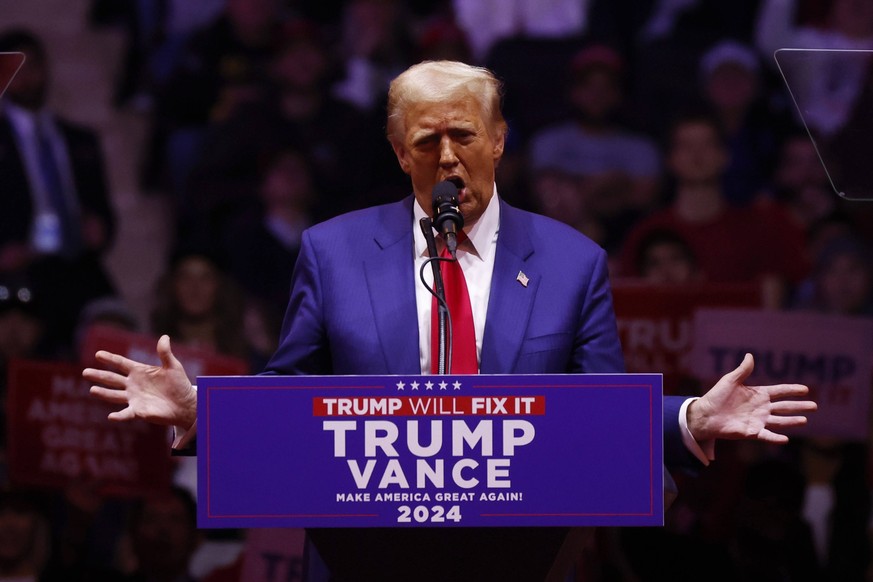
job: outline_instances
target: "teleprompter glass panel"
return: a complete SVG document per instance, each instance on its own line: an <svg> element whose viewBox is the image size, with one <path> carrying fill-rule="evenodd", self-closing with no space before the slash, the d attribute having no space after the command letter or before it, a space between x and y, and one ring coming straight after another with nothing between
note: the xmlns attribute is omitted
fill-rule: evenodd
<svg viewBox="0 0 873 582"><path fill-rule="evenodd" d="M808 132L835 193L844 198L855 200L873 200L873 50L815 49L785 48L776 51L774 57L789 92L796 106L798 115Z"/></svg>

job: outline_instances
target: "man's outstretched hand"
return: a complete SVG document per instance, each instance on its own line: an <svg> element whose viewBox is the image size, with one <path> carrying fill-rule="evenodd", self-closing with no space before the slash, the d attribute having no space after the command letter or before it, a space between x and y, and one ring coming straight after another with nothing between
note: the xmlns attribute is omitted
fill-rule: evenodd
<svg viewBox="0 0 873 582"><path fill-rule="evenodd" d="M187 429L194 424L196 417L196 393L181 364L172 353L169 336L163 334L157 344L157 352L161 362L161 366L154 366L134 361L114 353L100 351L95 354L98 362L111 370L87 368L82 372L85 379L96 384L89 389L91 394L111 404L126 405L123 409L109 414L108 418L117 422L139 418L155 424L178 426Z"/></svg>
<svg viewBox="0 0 873 582"><path fill-rule="evenodd" d="M808 387L797 384L783 384L767 386L749 386L745 383L755 367L752 355L748 353L737 368L725 375L703 396L689 405L687 413L688 428L698 443L715 439L749 439L781 444L788 441L788 437L776 431L805 424L807 420L805 415L816 410L816 402L798 399L808 394Z"/></svg>

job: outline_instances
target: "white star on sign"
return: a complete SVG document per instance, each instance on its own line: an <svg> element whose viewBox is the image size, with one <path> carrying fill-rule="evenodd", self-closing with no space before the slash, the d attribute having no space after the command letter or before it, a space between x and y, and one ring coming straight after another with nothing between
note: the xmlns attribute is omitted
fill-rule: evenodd
<svg viewBox="0 0 873 582"><path fill-rule="evenodd" d="M430 381L429 381L425 383L425 386L426 390L432 390L433 388L433 383Z"/></svg>
<svg viewBox="0 0 873 582"><path fill-rule="evenodd" d="M403 381L398 381L396 385L398 391L403 390L404 390L405 385Z"/></svg>
<svg viewBox="0 0 873 582"><path fill-rule="evenodd" d="M445 381L441 381L439 384L440 390L446 390L448 385Z"/></svg>
<svg viewBox="0 0 873 582"><path fill-rule="evenodd" d="M411 389L417 391L419 386L419 383L416 381L412 381L414 382L410 383Z"/></svg>
<svg viewBox="0 0 873 582"><path fill-rule="evenodd" d="M456 390L460 390L461 388L461 384L459 381L455 381L453 384L454 389Z"/></svg>

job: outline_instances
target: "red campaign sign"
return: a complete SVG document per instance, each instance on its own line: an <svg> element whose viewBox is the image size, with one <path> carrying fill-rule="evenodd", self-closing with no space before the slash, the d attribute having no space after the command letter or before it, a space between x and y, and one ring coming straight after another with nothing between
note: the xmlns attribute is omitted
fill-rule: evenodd
<svg viewBox="0 0 873 582"><path fill-rule="evenodd" d="M91 327L85 335L80 354L80 361L87 366L95 365L94 354L100 350L109 351L139 362L161 365L156 351L157 337L152 335L132 332L105 325L96 325ZM173 343L172 352L183 365L192 383L200 376L248 375L250 371L248 363L242 359L229 356L220 355L208 350L188 347Z"/></svg>
<svg viewBox="0 0 873 582"><path fill-rule="evenodd" d="M118 423L107 420L107 415L120 407L104 403L90 395L87 382L81 377L82 367L71 364L19 360L11 362L9 372L9 389L7 401L9 471L11 480L16 484L63 489L78 481L98 484L100 492L106 495L128 497L165 489L170 485L171 463L167 428L138 421Z"/></svg>
<svg viewBox="0 0 873 582"><path fill-rule="evenodd" d="M694 343L694 314L700 307L760 307L762 302L761 286L753 283L728 284L660 285L645 283L620 282L613 287L613 298L619 332L625 360L626 371L630 373L664 373L664 394L684 393L683 384L693 377L692 366L688 360Z"/></svg>

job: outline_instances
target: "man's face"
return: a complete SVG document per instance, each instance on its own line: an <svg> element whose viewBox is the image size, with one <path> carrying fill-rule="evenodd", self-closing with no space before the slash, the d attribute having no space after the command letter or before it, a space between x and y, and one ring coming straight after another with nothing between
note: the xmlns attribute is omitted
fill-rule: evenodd
<svg viewBox="0 0 873 582"><path fill-rule="evenodd" d="M675 244L667 242L655 244L647 250L643 259L642 272L643 277L652 282L676 284L687 283L695 279L695 272L694 265L682 248Z"/></svg>
<svg viewBox="0 0 873 582"><path fill-rule="evenodd" d="M424 103L414 105L408 109L404 121L405 133L392 144L401 167L411 178L415 196L421 206L430 214L433 187L441 181L450 180L459 187L460 209L466 225L471 225L481 216L492 197L496 166L502 155L504 147L504 136L485 121L479 103L470 95L457 100L440 104Z"/></svg>
<svg viewBox="0 0 873 582"><path fill-rule="evenodd" d="M570 91L570 100L573 107L582 114L587 121L596 122L606 122L620 104L622 99L620 83L615 73L605 69L596 69L589 72L574 82Z"/></svg>
<svg viewBox="0 0 873 582"><path fill-rule="evenodd" d="M754 72L741 65L732 63L726 63L716 68L711 74L706 85L706 92L711 102L718 108L728 110L744 109L750 107L757 95L758 89L758 81Z"/></svg>
<svg viewBox="0 0 873 582"><path fill-rule="evenodd" d="M670 166L679 181L686 183L695 183L708 182L719 179L728 162L728 155L715 128L706 123L690 122L681 125L674 130L673 139L669 160Z"/></svg>

